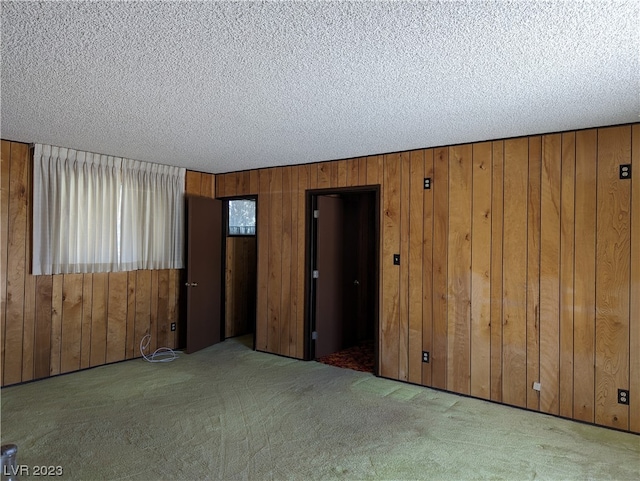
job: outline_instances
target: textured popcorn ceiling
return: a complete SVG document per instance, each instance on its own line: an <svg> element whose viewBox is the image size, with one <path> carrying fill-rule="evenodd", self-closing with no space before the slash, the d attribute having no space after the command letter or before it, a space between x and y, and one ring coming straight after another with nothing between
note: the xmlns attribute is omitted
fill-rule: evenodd
<svg viewBox="0 0 640 481"><path fill-rule="evenodd" d="M10 140L44 143L174 165L214 173L359 156L417 148L638 121L640 112L640 6L638 1L590 2L176 2L2 2L1 137Z"/></svg>

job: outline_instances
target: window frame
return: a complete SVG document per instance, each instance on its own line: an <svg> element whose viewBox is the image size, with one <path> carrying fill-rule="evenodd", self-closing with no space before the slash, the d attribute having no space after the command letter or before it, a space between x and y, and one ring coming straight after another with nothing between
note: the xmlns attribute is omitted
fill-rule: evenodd
<svg viewBox="0 0 640 481"><path fill-rule="evenodd" d="M226 198L224 199L225 205L224 213L225 231L225 237L238 237L242 238L247 237L256 237L257 235L258 206L257 197L256 195L251 195L249 196L237 196ZM229 217L230 201L253 201L255 206L255 217L254 234L234 234L230 233Z"/></svg>

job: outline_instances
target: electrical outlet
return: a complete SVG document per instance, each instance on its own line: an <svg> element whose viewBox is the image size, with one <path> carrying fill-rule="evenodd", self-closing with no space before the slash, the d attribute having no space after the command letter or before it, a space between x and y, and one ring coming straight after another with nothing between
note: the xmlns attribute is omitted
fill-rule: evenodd
<svg viewBox="0 0 640 481"><path fill-rule="evenodd" d="M431 178L424 178L424 189L427 190L431 189Z"/></svg>
<svg viewBox="0 0 640 481"><path fill-rule="evenodd" d="M630 179L631 177L631 164L623 164L619 166L619 178L622 179Z"/></svg>
<svg viewBox="0 0 640 481"><path fill-rule="evenodd" d="M174 322L175 323L171 323L171 331L176 331L176 323Z"/></svg>
<svg viewBox="0 0 640 481"><path fill-rule="evenodd" d="M423 351L422 356L422 361L425 363L429 363L430 357L429 352L427 351Z"/></svg>
<svg viewBox="0 0 640 481"><path fill-rule="evenodd" d="M627 390L618 389L618 403L626 405L629 405L629 391Z"/></svg>

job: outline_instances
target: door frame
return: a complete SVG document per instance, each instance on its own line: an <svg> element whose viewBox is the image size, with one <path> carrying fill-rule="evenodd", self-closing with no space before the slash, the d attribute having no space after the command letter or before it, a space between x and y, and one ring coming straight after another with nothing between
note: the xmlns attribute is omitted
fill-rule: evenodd
<svg viewBox="0 0 640 481"><path fill-rule="evenodd" d="M259 196L256 194L249 195L237 195L233 196L215 197L223 202L222 224L222 290L221 288L222 302L221 324L222 334L221 334L223 342L226 338L226 288L227 250L226 246L228 237L243 237L241 236L228 236L228 220L229 214L228 201L237 200L255 200L256 218L255 248L256 250L256 271L258 260L257 256L258 248L258 231L259 227L258 222ZM256 309L253 315L252 349L256 351L257 307L257 295L258 280L256 275L254 306L255 305Z"/></svg>
<svg viewBox="0 0 640 481"><path fill-rule="evenodd" d="M317 197L323 195L362 194L373 193L375 197L374 202L374 220L375 252L374 281L376 286L374 304L374 345L375 355L374 374L378 376L379 342L379 312L381 287L380 282L380 254L381 250L380 225L380 196L381 186L377 185L356 186L337 188L306 189L305 222L305 237L306 241L305 252L305 309L304 338L304 360L313 360L315 355L312 334L316 326L315 314L316 310L316 282L312 275L315 266L316 256L317 234L316 222L314 220L314 211L317 207Z"/></svg>

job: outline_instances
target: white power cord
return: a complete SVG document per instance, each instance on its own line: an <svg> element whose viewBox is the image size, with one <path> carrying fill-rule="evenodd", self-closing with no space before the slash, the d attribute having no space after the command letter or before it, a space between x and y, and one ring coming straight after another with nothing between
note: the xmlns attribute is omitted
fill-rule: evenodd
<svg viewBox="0 0 640 481"><path fill-rule="evenodd" d="M140 345L140 351L142 356L146 361L154 363L163 362L169 362L173 361L179 357L177 353L170 348L164 347L159 348L150 355L149 356L145 355L144 351L148 348L151 341L151 335L147 333L142 339Z"/></svg>

